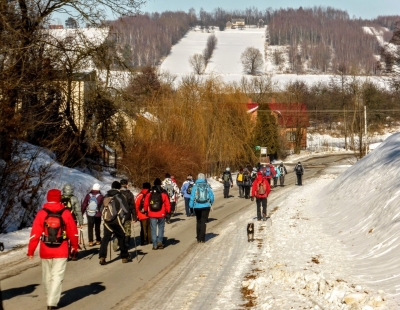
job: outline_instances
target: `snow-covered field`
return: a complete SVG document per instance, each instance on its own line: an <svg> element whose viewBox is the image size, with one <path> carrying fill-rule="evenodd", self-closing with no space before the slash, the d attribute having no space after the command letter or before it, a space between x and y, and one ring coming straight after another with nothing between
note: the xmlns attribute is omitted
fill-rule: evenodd
<svg viewBox="0 0 400 310"><path fill-rule="evenodd" d="M212 57L206 69L206 75L214 74L213 75L230 77L234 80L243 75L243 67L241 63L241 55L247 47L256 47L263 55L264 51L265 33L265 28L246 28L246 30L230 29L223 31L215 30L211 33L203 32L197 29L190 31L181 39L179 43L173 46L170 53L160 66L160 72L167 71L181 77L193 73L193 70L189 63L189 58L195 54L202 53L205 48L208 37L214 33L218 41Z"/></svg>
<svg viewBox="0 0 400 310"><path fill-rule="evenodd" d="M260 50L263 55L265 54L265 28L245 28L244 30L234 29L228 29L224 31L220 31L216 28L212 33L203 32L198 29L189 31L172 49L170 53L164 60L160 66L160 72L168 72L178 77L176 83L183 77L194 73L189 63L189 58L195 54L202 53L206 45L207 38L213 33L218 40L214 53L208 64L205 73L202 77L206 78L211 76L216 77L227 83L238 82L244 77L253 77L243 72L243 68L240 57L244 50L248 47L254 47ZM282 73L289 67L287 56L287 51L285 47L269 46L266 59L264 65L264 74L272 74L272 80L282 87L286 84L297 80L301 80L310 85L322 82L328 83L334 76L330 74L310 74L302 75ZM285 63L280 68L272 63L272 50L279 49L285 58ZM382 86L386 85L382 78L370 77L361 77L362 80L369 79Z"/></svg>

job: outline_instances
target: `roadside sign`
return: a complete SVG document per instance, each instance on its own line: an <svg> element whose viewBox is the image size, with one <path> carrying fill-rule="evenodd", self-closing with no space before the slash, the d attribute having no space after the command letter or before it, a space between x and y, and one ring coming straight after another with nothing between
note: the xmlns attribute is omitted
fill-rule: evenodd
<svg viewBox="0 0 400 310"><path fill-rule="evenodd" d="M261 147L261 155L267 155L267 147Z"/></svg>

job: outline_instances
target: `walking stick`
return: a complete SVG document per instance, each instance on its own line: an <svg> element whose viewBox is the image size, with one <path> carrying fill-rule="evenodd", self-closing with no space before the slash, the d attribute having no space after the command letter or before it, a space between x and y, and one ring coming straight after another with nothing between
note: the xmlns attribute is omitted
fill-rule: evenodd
<svg viewBox="0 0 400 310"><path fill-rule="evenodd" d="M109 241L110 245L109 243L110 253L110 262L111 260L111 251L112 243L111 245L112 241L112 238L110 238L110 243Z"/></svg>
<svg viewBox="0 0 400 310"><path fill-rule="evenodd" d="M135 251L137 260L139 264L137 249L136 244L136 238L134 225L131 225L134 227L132 227L134 238Z"/></svg>
<svg viewBox="0 0 400 310"><path fill-rule="evenodd" d="M79 244L82 244L84 249L85 251L86 249L85 243L84 240L84 236L83 231L84 230L80 229L80 237Z"/></svg>

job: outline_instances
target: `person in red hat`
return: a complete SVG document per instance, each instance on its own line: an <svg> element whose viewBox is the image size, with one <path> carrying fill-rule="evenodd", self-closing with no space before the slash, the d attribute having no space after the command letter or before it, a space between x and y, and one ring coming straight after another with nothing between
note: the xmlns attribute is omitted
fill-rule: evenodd
<svg viewBox="0 0 400 310"><path fill-rule="evenodd" d="M254 201L254 197L256 197L257 216L257 220L260 221L261 219L261 212L260 208L262 205L262 216L264 221L266 220L267 206L267 198L271 190L269 183L263 175L262 172L258 172L255 181L254 181L252 186L251 201Z"/></svg>
<svg viewBox="0 0 400 310"><path fill-rule="evenodd" d="M47 309L56 309L61 296L62 287L62 283L69 255L69 248L68 239L71 246L71 254L78 253L78 230L74 219L69 210L65 208L61 201L61 191L57 189L50 189L47 194L47 203L44 204L42 209L38 211L33 223L28 246L27 256L32 260L38 244L40 243L40 249L39 253L42 260L42 276L44 288L47 298Z"/></svg>

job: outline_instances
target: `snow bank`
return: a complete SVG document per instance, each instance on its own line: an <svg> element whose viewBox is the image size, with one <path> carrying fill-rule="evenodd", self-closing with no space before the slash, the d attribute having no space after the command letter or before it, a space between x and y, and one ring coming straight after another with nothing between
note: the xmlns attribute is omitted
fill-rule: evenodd
<svg viewBox="0 0 400 310"><path fill-rule="evenodd" d="M337 236L348 248L352 254L358 275L371 285L378 285L383 289L392 294L400 294L400 241L400 212L398 207L400 196L400 132L388 138L372 152L343 173L325 189L317 211L326 219L330 233Z"/></svg>

